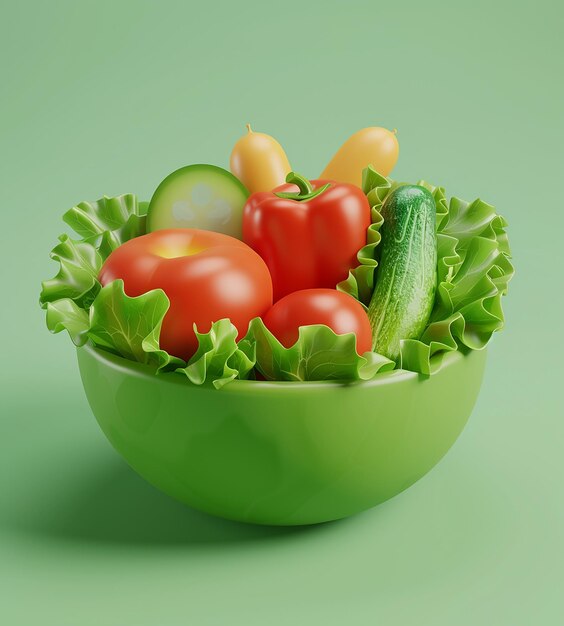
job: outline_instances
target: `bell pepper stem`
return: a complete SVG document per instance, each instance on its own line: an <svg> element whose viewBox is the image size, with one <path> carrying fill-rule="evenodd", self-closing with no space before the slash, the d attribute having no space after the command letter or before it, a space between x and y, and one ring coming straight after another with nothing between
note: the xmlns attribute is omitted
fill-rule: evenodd
<svg viewBox="0 0 564 626"><path fill-rule="evenodd" d="M278 197L286 199L290 199L298 201L305 201L310 200L318 196L326 190L330 186L330 182L317 189L313 188L309 180L297 173L292 171L286 177L286 182L297 185L300 191L296 192L280 192L273 194Z"/></svg>
<svg viewBox="0 0 564 626"><path fill-rule="evenodd" d="M301 175L293 171L288 173L286 177L286 182L297 185L299 188L299 195L302 196L310 194L313 190L311 184L308 179Z"/></svg>

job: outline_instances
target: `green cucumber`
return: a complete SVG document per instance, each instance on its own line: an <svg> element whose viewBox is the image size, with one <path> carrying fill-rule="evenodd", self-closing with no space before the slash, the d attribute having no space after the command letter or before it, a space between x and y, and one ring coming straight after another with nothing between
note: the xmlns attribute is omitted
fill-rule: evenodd
<svg viewBox="0 0 564 626"><path fill-rule="evenodd" d="M368 309L373 337L373 350L395 361L399 361L401 339L418 339L426 327L434 302L437 278L436 206L433 196L427 189L416 185L402 185L388 195L381 210L384 221L380 232L382 237L380 258L375 287Z"/></svg>
<svg viewBox="0 0 564 626"><path fill-rule="evenodd" d="M242 240L242 219L243 209L249 194L246 188L233 174L217 166L201 164L195 164L178 169L163 180L154 193L149 205L147 216L147 232L172 228L193 228L220 232Z"/></svg>

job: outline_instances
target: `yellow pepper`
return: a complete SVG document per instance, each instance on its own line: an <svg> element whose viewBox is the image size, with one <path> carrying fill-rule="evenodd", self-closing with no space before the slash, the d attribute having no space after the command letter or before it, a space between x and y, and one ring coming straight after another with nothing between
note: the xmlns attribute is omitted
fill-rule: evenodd
<svg viewBox="0 0 564 626"><path fill-rule="evenodd" d="M284 183L287 175L292 169L283 148L273 137L264 133L254 132L247 123L248 132L236 142L230 157L230 168L233 174L238 177L250 193L268 191Z"/></svg>
<svg viewBox="0 0 564 626"><path fill-rule="evenodd" d="M397 162L399 151L399 146L396 135L396 130L391 131L380 127L369 127L360 130L353 134L339 149L333 157L319 178L362 186L362 172L369 164L379 173L387 177Z"/></svg>

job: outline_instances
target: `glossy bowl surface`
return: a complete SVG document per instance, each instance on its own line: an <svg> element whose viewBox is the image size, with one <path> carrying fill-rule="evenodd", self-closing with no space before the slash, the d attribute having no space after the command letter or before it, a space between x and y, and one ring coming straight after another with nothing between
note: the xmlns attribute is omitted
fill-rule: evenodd
<svg viewBox="0 0 564 626"><path fill-rule="evenodd" d="M486 351L447 353L442 359L439 370L430 378L401 370L379 375L373 381L356 383L235 381L218 390L194 386L178 373L156 375L147 367L88 346L77 349L80 371L89 404L107 438L134 470L159 489L196 508L221 517L261 524L286 525L312 524L349 516L393 497L427 473L451 447L467 421L477 397L485 367Z"/></svg>

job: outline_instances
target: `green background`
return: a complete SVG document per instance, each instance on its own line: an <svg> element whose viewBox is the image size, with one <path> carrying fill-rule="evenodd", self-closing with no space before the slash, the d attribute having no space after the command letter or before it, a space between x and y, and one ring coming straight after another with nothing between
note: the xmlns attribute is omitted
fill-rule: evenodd
<svg viewBox="0 0 564 626"><path fill-rule="evenodd" d="M1 237L0 622L12 625L303 624L556 625L564 623L562 594L564 505L562 498L562 257L563 207L561 191L563 134L562 13L556 2L388 3L252 3L123 2L13 3L3 10L0 46ZM40 280L55 273L47 255L62 227L61 213L79 200L133 191L145 199L168 172L191 161L227 165L230 149L248 122L283 142L295 170L317 175L342 140L367 124L397 127L402 152L394 176L410 180L424 177L467 199L480 195L508 218L517 274L506 301L507 329L493 340L482 394L464 434L439 466L411 489L378 508L342 522L304 529L255 528L214 519L188 509L152 489L131 471L105 441L85 401L70 340L48 335L37 302Z"/></svg>

